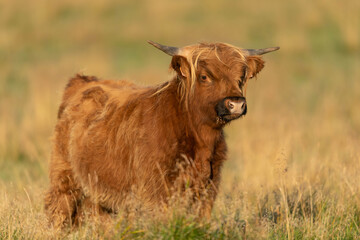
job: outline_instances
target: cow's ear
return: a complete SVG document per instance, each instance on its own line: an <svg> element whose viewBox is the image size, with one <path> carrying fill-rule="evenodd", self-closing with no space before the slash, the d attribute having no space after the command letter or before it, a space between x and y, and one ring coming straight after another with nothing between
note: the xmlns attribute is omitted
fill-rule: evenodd
<svg viewBox="0 0 360 240"><path fill-rule="evenodd" d="M190 76L190 67L188 62L186 58L182 56L178 55L174 55L171 62L171 68L175 70L177 72L178 76L182 78L186 78Z"/></svg>
<svg viewBox="0 0 360 240"><path fill-rule="evenodd" d="M252 78L256 76L263 68L265 63L260 56L250 56L246 57L246 58L248 69L248 74L246 74L250 77L248 78Z"/></svg>

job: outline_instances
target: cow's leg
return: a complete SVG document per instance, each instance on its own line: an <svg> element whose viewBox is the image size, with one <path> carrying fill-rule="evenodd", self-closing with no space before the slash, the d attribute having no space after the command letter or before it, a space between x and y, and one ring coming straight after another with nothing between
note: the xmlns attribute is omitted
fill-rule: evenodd
<svg viewBox="0 0 360 240"><path fill-rule="evenodd" d="M201 215L209 219L211 217L211 213L213 206L215 200L218 193L218 188L219 190L221 168L226 158L226 153L227 149L226 144L223 138L215 145L213 160L212 158L211 163L211 169L210 180L206 186L205 197L202 202L202 208Z"/></svg>
<svg viewBox="0 0 360 240"><path fill-rule="evenodd" d="M81 190L77 185L74 180L70 163L66 160L68 155L66 146L67 140L66 138L67 128L66 124L61 125L59 124L56 129L55 136L55 140L50 163L50 186L45 196L44 200L46 213L52 225L57 228L62 227L67 224L72 225L77 211L77 206L81 201L82 195L83 195Z"/></svg>
<svg viewBox="0 0 360 240"><path fill-rule="evenodd" d="M77 204L76 215L74 221L75 225L81 225L87 219L92 219L104 226L108 225L109 227L112 222L112 220L111 216L112 210L107 209L103 207L98 203L93 203L95 202L91 201L90 197L84 197L80 204L78 206Z"/></svg>
<svg viewBox="0 0 360 240"><path fill-rule="evenodd" d="M207 180L210 177L211 173L210 162L212 154L212 150L206 147L202 147L197 149L196 148L195 160L194 158L194 163L196 170L196 174L201 181Z"/></svg>
<svg viewBox="0 0 360 240"><path fill-rule="evenodd" d="M49 219L51 223L56 228L60 227L60 228L67 224L73 225L73 221L76 215L77 207L81 200L82 194L80 189L76 188L71 172L71 170L62 168L51 171L51 185L48 191L45 196L45 209ZM52 164L58 167L65 167L65 165L60 166L60 164Z"/></svg>

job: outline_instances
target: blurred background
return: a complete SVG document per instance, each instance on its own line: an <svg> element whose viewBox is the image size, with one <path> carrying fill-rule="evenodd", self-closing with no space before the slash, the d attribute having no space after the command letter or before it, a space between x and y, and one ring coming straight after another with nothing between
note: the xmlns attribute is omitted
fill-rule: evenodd
<svg viewBox="0 0 360 240"><path fill-rule="evenodd" d="M245 48L282 47L279 51L264 56L266 66L255 80L248 84L248 113L245 118L234 122L226 128L227 140L229 147L229 159L224 168L222 191L224 195L238 188L242 193L251 195L255 198L278 184L284 176L297 184L328 186L335 195L359 193L360 167L360 0L272 1L214 1L171 1L159 0L109 1L67 0L57 1L37 0L33 1L15 0L10 1L0 0L0 193L10 194L17 189L31 186L33 190L29 198L37 198L48 186L47 172L51 138L63 89L69 78L77 73L95 75L103 79L127 79L142 85L157 84L170 79L168 68L171 58L145 42L151 40L173 46L183 46L203 41L210 42L224 42Z"/></svg>

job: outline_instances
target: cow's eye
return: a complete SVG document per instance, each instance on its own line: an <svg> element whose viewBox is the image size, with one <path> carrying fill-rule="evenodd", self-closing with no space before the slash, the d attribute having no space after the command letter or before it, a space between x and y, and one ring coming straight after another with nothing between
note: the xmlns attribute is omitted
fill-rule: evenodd
<svg viewBox="0 0 360 240"><path fill-rule="evenodd" d="M207 75L200 75L200 78L201 82L205 83L208 82L208 83L212 81L211 80Z"/></svg>

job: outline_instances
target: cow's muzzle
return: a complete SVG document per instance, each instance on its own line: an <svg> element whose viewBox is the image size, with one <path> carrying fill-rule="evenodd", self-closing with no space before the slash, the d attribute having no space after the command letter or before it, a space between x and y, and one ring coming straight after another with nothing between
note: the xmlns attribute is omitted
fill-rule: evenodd
<svg viewBox="0 0 360 240"><path fill-rule="evenodd" d="M246 98L242 97L228 97L220 101L216 106L216 112L218 116L219 120L223 121L226 123L230 121L238 118L246 114L247 110Z"/></svg>

